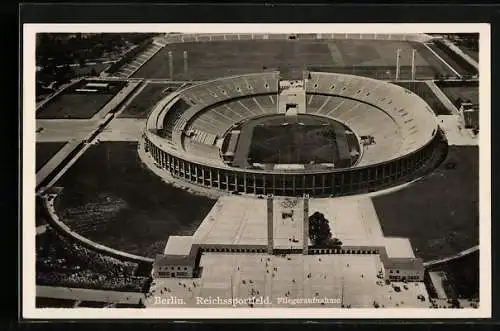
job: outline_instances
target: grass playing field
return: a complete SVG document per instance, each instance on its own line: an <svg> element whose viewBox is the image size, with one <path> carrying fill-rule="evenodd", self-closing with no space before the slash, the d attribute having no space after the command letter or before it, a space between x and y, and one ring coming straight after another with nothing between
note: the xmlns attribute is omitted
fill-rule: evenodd
<svg viewBox="0 0 500 331"><path fill-rule="evenodd" d="M462 99L463 101L470 100L473 104L478 105L479 103L479 82L459 82L455 83L443 82L436 82L436 84L450 100L451 102L456 103L457 99Z"/></svg>
<svg viewBox="0 0 500 331"><path fill-rule="evenodd" d="M283 164L303 164L312 162L317 163L336 163L337 159L337 147L335 137L335 128L330 126L326 127L319 125L313 125L305 126L297 124L290 124L285 126L279 125L256 126L253 131L253 138L250 150L249 157L252 161L259 163Z"/></svg>
<svg viewBox="0 0 500 331"><path fill-rule="evenodd" d="M274 115L256 119L243 124L241 128L240 138L236 150L233 165L240 167L247 167L250 163L275 164L297 164L322 163L336 163L340 160L338 144L347 144L347 141L337 141L337 134L347 129L341 123L322 117L300 114L297 121L302 124L296 124L282 125L285 119L283 115ZM346 145L344 149L355 148Z"/></svg>
<svg viewBox="0 0 500 331"><path fill-rule="evenodd" d="M36 156L35 160L36 164L36 171L40 170L66 143L67 142L37 142L36 145Z"/></svg>
<svg viewBox="0 0 500 331"><path fill-rule="evenodd" d="M65 188L56 201L56 209L61 219L78 233L90 239L113 248L135 254L150 257L163 252L167 240L170 235L191 235L196 229L216 201L195 195L165 183L142 164L138 156L136 143L122 142L106 142L91 147L62 177L55 185Z"/></svg>
<svg viewBox="0 0 500 331"><path fill-rule="evenodd" d="M441 88L444 93L450 100L450 101L454 102L459 98L463 100L469 100L475 105L479 104L479 88L477 87L443 87L445 88Z"/></svg>
<svg viewBox="0 0 500 331"><path fill-rule="evenodd" d="M135 73L132 77L163 78L169 78L168 51L172 52L174 65L173 80L206 80L218 77L270 70L278 70L295 74L300 74L302 70L333 71L369 76L374 78L389 79L394 78L396 61L396 49L401 48L400 61L402 79L410 74L411 49L415 48L417 52L415 62L417 69L418 78L434 78L436 73L453 75L449 68L440 61L422 44L401 41L359 40L330 40L326 41L284 40L257 40L252 41L222 41L172 44L159 51L156 55ZM188 71L184 72L183 51L188 51Z"/></svg>
<svg viewBox="0 0 500 331"><path fill-rule="evenodd" d="M402 190L373 198L374 204L380 219L384 234L388 236L400 236L410 238L412 245L416 250L416 254L426 260L448 256L478 244L479 238L479 191L478 146L450 146L448 156L441 166L432 173L418 182ZM456 162L456 169L446 169L446 164L450 162Z"/></svg>
<svg viewBox="0 0 500 331"><path fill-rule="evenodd" d="M81 88L83 84L79 84L78 86L74 86L68 90L64 91L46 104L42 108L37 111L36 118L39 119L88 119L92 117L108 102L112 99L125 84L125 82L110 82L111 87L108 92L88 93L75 92L74 89Z"/></svg>
<svg viewBox="0 0 500 331"><path fill-rule="evenodd" d="M180 84L158 83L149 83L138 93L118 116L120 118L146 118L153 106L163 98L180 87Z"/></svg>

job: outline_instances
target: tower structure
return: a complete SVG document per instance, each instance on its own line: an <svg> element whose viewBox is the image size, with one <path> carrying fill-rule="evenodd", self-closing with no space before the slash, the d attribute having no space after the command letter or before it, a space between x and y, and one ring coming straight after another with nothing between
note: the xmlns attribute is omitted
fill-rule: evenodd
<svg viewBox="0 0 500 331"><path fill-rule="evenodd" d="M267 250L269 254L273 254L274 238L274 223L273 202L273 196L268 194L267 199L267 229L268 245Z"/></svg>

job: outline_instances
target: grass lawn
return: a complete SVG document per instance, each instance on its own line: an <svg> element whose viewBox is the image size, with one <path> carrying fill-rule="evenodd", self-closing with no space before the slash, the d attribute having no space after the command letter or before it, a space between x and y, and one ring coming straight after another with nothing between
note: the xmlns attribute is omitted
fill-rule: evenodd
<svg viewBox="0 0 500 331"><path fill-rule="evenodd" d="M150 83L145 86L143 90L136 96L134 98L118 116L118 117L123 118L146 118L152 109L154 105L169 94L177 89L180 85L157 83Z"/></svg>
<svg viewBox="0 0 500 331"><path fill-rule="evenodd" d="M214 200L194 195L165 183L140 162L137 152L137 144L130 142L106 142L91 147L55 185L64 187L62 194L56 200L57 211L63 221L77 232L99 243L134 254L151 257L163 252L167 240L170 235L192 235L215 202Z"/></svg>
<svg viewBox="0 0 500 331"><path fill-rule="evenodd" d="M293 75L300 75L303 70L310 70L348 73L383 79L393 79L395 74L396 52L398 48L402 50L400 59L401 71L401 78L410 77L411 49L417 49L416 61L417 77L421 79L432 79L436 73L450 74L450 70L421 44L403 41L361 40L255 40L239 41L229 41L195 42L172 44L159 51L156 55L135 73L132 77L151 78L170 78L168 52L172 52L174 69L173 80L204 80L231 75L258 72L265 70L276 70ZM184 72L183 51L188 51L187 72Z"/></svg>
<svg viewBox="0 0 500 331"><path fill-rule="evenodd" d="M385 236L399 236L409 238L418 256L426 260L449 256L478 244L479 240L479 229L478 150L478 146L450 146L447 158L440 167L420 181L403 190L372 198L382 226ZM446 164L450 162L456 162L456 169L446 169Z"/></svg>
<svg viewBox="0 0 500 331"><path fill-rule="evenodd" d="M430 268L430 271L444 271L450 284L452 285L453 291L458 297L469 298L479 298L479 265L480 251L475 252L467 255L434 267Z"/></svg>
<svg viewBox="0 0 500 331"><path fill-rule="evenodd" d="M110 89L105 92L90 93L76 92L73 90L84 87L85 81L75 86L73 86L61 93L38 110L36 116L37 119L87 119L91 118L117 94L121 88L125 86L125 82L114 82L110 83Z"/></svg>
<svg viewBox="0 0 500 331"><path fill-rule="evenodd" d="M454 103L459 98L463 100L469 100L475 105L479 105L479 87L468 86L460 87L453 87L440 87L444 94Z"/></svg>

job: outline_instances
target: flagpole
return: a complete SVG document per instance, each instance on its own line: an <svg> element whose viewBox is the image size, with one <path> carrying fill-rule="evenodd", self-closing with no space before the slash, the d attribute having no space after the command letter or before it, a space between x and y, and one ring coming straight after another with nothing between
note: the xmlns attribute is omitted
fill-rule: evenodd
<svg viewBox="0 0 500 331"><path fill-rule="evenodd" d="M342 281L341 296L341 306L343 309L344 305L344 276L342 276Z"/></svg>

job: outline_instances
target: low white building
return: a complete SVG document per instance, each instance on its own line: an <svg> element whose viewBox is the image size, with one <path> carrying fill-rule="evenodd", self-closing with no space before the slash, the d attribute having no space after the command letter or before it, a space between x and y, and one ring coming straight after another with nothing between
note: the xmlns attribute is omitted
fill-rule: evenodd
<svg viewBox="0 0 500 331"><path fill-rule="evenodd" d="M196 267L198 263L199 255L199 249L197 245L193 245L193 237L189 236L170 236L167 243L164 253L156 256L153 266L152 275L155 278L193 278L196 272Z"/></svg>

